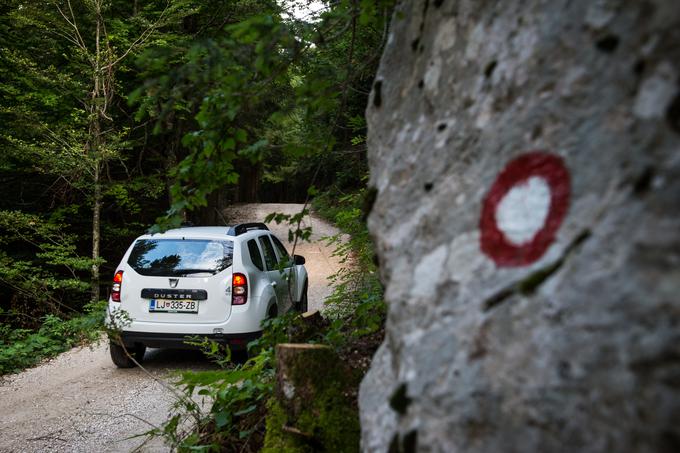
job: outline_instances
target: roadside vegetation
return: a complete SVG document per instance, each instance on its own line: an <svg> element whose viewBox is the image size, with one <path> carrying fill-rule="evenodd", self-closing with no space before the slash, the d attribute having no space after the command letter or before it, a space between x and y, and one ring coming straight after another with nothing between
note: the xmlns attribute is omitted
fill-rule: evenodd
<svg viewBox="0 0 680 453"><path fill-rule="evenodd" d="M0 375L19 371L25 368L33 366L45 359L54 356L75 346L91 344L100 338L105 311L105 306L101 303L89 305L84 308L84 313L69 319L62 319L54 315L46 315L39 321L43 324L38 330L14 328L6 324L0 324Z"/></svg>

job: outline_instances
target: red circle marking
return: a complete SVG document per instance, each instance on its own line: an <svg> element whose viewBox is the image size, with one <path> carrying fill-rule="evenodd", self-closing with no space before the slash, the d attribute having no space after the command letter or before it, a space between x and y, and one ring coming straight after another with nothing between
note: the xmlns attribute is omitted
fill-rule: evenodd
<svg viewBox="0 0 680 453"><path fill-rule="evenodd" d="M536 261L542 256L553 241L556 233L568 210L570 195L570 176L562 158L542 151L534 151L522 155L510 161L498 176L484 199L480 221L481 238L481 250L499 266L508 267L526 266ZM544 225L527 244L516 245L510 242L498 226L496 218L496 211L500 202L513 187L523 184L531 177L539 177L545 180L550 189L550 206Z"/></svg>

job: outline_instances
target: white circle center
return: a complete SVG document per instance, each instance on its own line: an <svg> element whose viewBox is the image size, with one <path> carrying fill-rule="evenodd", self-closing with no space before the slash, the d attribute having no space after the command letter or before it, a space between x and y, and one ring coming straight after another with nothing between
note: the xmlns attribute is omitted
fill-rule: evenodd
<svg viewBox="0 0 680 453"><path fill-rule="evenodd" d="M497 207L495 215L497 225L508 241L519 247L532 241L537 232L543 228L549 212L551 196L550 188L543 178L534 176L522 183L511 188L505 195Z"/></svg>

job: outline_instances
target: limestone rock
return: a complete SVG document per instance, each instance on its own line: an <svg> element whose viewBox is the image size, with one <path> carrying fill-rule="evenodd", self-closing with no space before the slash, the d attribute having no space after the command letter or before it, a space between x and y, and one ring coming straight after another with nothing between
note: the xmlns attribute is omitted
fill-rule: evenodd
<svg viewBox="0 0 680 453"><path fill-rule="evenodd" d="M581 0L529 1L415 0L398 5L368 108L370 183L378 193L368 224L376 242L389 309L386 337L360 389L362 444L364 451L509 452L680 451L680 44L680 8L675 0Z"/></svg>
<svg viewBox="0 0 680 453"><path fill-rule="evenodd" d="M360 392L360 404L365 409L361 412L362 440L363 451L381 451L391 440L397 426L397 413L390 407L389 402L392 395L397 389L397 382L391 368L389 349L384 343L377 352L371 367L364 380Z"/></svg>

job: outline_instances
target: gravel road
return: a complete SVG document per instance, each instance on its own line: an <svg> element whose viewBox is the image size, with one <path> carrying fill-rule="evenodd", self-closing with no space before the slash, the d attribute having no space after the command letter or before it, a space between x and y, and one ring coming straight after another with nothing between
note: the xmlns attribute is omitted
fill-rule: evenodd
<svg viewBox="0 0 680 453"><path fill-rule="evenodd" d="M173 403L172 393L161 383L171 381L176 373L185 370L212 369L212 365L197 351L148 350L144 362L147 373L139 369L123 370L115 368L109 357L107 341L103 341L94 347L73 349L39 366L17 374L0 378L0 452L32 452L42 451L75 452L127 452L139 447L141 451L157 452L169 450L159 440L143 445L144 438L130 438L164 422ZM298 244L295 253L305 256L309 279L309 309L321 308L323 300L331 291L327 278L340 268L339 260L332 256L333 248L326 245L323 237L337 234L337 229L313 215L305 217L303 226L313 226L312 242ZM236 206L225 211L225 218L231 223L261 221L271 212L298 213L303 207L298 204L248 204ZM272 224L270 227L284 243L288 236L288 226Z"/></svg>

